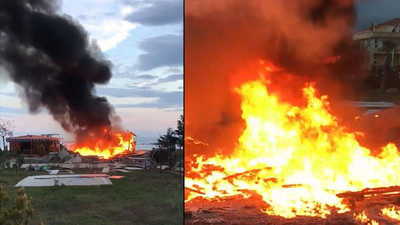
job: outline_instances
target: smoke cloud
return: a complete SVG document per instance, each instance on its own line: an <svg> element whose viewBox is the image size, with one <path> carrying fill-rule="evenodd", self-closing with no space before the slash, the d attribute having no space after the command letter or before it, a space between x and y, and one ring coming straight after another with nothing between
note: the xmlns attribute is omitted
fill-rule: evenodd
<svg viewBox="0 0 400 225"><path fill-rule="evenodd" d="M29 110L33 113L44 107L50 112L66 131L75 133L77 137L83 137L94 134L99 130L113 125L111 119L115 117L113 108L106 99L95 95L95 84L105 84L111 79L110 63L103 58L94 44L89 43L87 34L83 28L71 18L58 14L59 2L51 0L0 0L0 63L9 73L12 80L18 84L19 91L29 106Z"/></svg>
<svg viewBox="0 0 400 225"><path fill-rule="evenodd" d="M186 2L185 9L185 111L186 135L191 136L208 143L209 152L214 152L218 149L228 152L232 149L242 130L244 124L240 118L240 100L238 96L233 90L234 86L248 80L257 78L257 72L241 73L240 70L245 70L252 63L257 62L261 59L268 61L290 73L299 75L295 77L284 77L278 71L273 77L273 85L293 89L293 95L297 94L305 81L315 81L324 94L332 95L342 88L344 83L348 83L358 71L357 60L362 58L351 43L351 29L355 21L354 0L276 0L272 1L252 0L223 0L219 1L209 0L192 0ZM340 55L340 60L334 64L323 63L324 59ZM190 153L200 153L191 146ZM287 85L287 83L298 83L299 85ZM203 146L200 151L205 154Z"/></svg>

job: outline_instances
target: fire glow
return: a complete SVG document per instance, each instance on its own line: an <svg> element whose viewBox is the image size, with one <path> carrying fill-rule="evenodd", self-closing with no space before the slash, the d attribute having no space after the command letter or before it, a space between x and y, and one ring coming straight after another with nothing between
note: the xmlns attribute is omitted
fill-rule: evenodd
<svg viewBox="0 0 400 225"><path fill-rule="evenodd" d="M96 156L100 159L110 159L127 153L131 153L135 151L135 146L134 135L131 131L123 132L110 132L104 128L102 138L96 138L94 142L88 141L75 147L72 151L78 153L83 156Z"/></svg>
<svg viewBox="0 0 400 225"><path fill-rule="evenodd" d="M334 212L339 214L351 210L336 194L347 191L358 191L365 188L382 187L400 184L400 158L396 146L390 143L382 147L380 155L372 156L370 150L360 145L356 139L356 135L340 124L340 120L332 114L329 105L328 97L319 95L313 83L308 83L302 88L303 104L295 105L282 101L279 96L268 91L271 67L263 67L260 72L262 79L242 83L236 90L241 97L242 118L245 122L246 126L238 141L233 153L229 155L218 154L208 158L201 156L196 157L191 168L186 168L185 186L186 190L185 201L188 202L198 197L210 200L216 200L234 196L250 197L251 193L259 194L265 203L264 213L271 215L277 215L287 218L302 216L326 217Z"/></svg>
<svg viewBox="0 0 400 225"><path fill-rule="evenodd" d="M385 208L381 209L381 212L383 216L386 216L395 220L400 221L400 211L394 207L389 208L388 206L387 208Z"/></svg>

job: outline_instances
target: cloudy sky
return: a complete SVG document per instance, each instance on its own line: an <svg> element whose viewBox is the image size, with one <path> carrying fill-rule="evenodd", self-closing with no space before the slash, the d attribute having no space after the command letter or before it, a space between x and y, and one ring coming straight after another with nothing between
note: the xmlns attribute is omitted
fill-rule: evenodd
<svg viewBox="0 0 400 225"><path fill-rule="evenodd" d="M183 111L183 4L181 0L63 0L60 14L65 14L71 16L87 30L90 39L98 45L107 59L113 63L113 79L106 85L96 87L97 94L106 97L114 106L126 129L130 129L139 136L146 137L156 137L164 132L169 126L176 127L176 122ZM51 133L59 133L66 139L70 138L44 109L36 115L30 115L24 102L19 97L12 82L0 77L0 118L14 120L15 130L15 135ZM43 125L38 127L38 121Z"/></svg>

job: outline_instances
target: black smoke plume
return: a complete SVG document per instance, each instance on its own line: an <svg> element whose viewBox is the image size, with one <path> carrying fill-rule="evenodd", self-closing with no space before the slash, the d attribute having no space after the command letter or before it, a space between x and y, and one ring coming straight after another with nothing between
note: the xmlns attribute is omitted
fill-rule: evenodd
<svg viewBox="0 0 400 225"><path fill-rule="evenodd" d="M37 112L40 108L45 107L61 125L66 131L74 133L78 137L90 136L105 128L109 128L113 125L110 120L113 116L113 108L104 97L95 96L95 84L104 84L108 82L112 75L110 71L110 63L103 59L100 53L96 52L89 42L87 34L81 26L70 18L59 13L59 2L52 0L0 0L0 63L9 73L11 78L20 88L20 93L28 103L30 112Z"/></svg>

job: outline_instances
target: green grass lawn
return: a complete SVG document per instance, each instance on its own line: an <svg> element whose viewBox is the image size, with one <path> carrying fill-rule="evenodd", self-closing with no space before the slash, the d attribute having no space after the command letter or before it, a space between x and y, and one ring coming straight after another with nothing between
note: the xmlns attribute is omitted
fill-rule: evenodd
<svg viewBox="0 0 400 225"><path fill-rule="evenodd" d="M183 190L182 177L176 174L165 172L161 173L158 171L135 171L128 173L113 173L110 175L122 175L126 177L118 180L112 179L113 185L93 186L71 186L41 187L31 187L25 188L28 196L32 198L32 202L37 212L37 218L42 221L47 225L55 224L59 225L70 224L78 225L81 224L94 224L98 225L103 224L112 225L117 224L156 225L183 224ZM15 198L17 188L12 187L21 179L29 175L33 175L46 174L43 172L29 172L10 170L4 170L0 172L0 182L5 188L9 194L11 201ZM87 171L73 171L76 173L84 173Z"/></svg>

